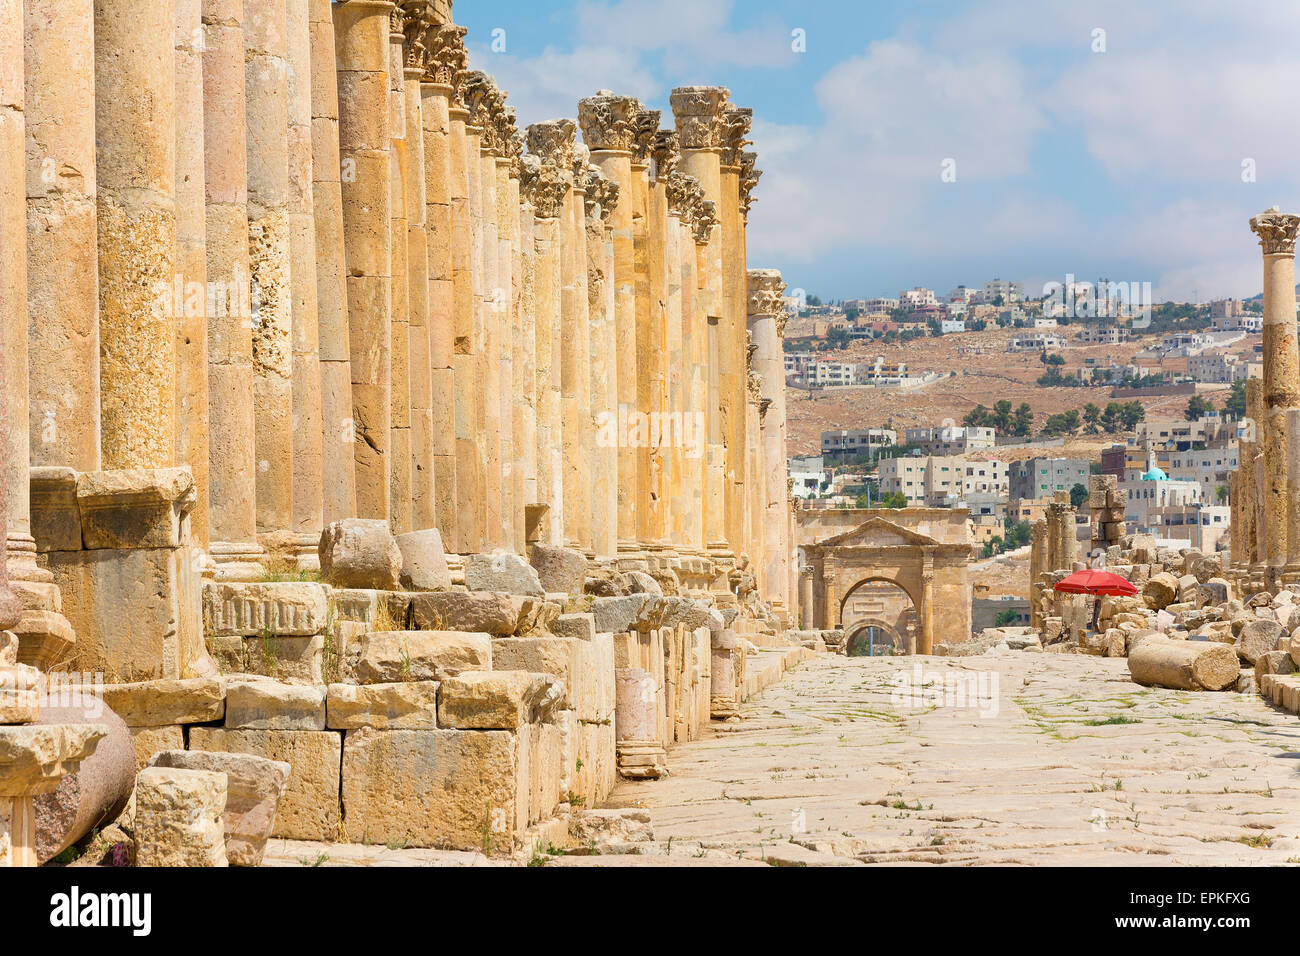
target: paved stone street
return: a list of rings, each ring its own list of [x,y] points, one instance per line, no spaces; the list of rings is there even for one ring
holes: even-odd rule
[[[1130,682],[1125,661],[1072,655],[1018,654],[997,657],[872,659],[819,656],[746,705],[743,721],[716,726],[708,738],[674,748],[667,780],[619,784],[607,806],[650,809],[658,847],[717,859],[723,854],[781,864],[883,864],[1256,865],[1300,863],[1300,722],[1250,694],[1182,692],[1142,687]],[[896,681],[913,681],[919,667],[920,686],[904,700]],[[614,858],[587,857],[587,863],[617,864]],[[933,698],[948,691],[946,707]]]

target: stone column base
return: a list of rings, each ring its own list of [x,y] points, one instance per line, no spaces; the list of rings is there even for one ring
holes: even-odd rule
[[[658,779],[669,774],[666,757],[666,750],[660,743],[652,741],[619,740],[616,745],[616,764],[619,775],[626,779]]]
[[[266,573],[267,552],[261,545],[254,543],[228,542],[212,542],[209,547],[209,554],[212,560],[211,577],[218,581],[238,581],[251,582],[264,580]]]

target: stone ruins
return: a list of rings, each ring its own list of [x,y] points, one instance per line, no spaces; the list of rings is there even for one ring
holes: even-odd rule
[[[491,76],[471,66],[448,0],[0,0],[0,154],[27,160],[0,166],[0,309],[5,560],[0,567],[0,861],[25,866],[48,860],[96,827],[130,825],[129,852],[143,864],[256,865],[269,837],[522,853],[602,801],[619,776],[652,780],[668,771],[668,746],[694,738],[811,651],[787,636],[795,589],[794,522],[786,474],[782,275],[747,266],[746,223],[759,175],[747,138],[752,116],[722,86],[674,89],[671,117],[603,89],[576,104],[576,116],[523,125]]]

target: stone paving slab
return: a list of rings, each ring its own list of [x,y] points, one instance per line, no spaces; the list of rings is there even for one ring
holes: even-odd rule
[[[619,784],[607,805],[650,809],[656,840],[692,841],[738,858],[788,865],[824,865],[838,857],[876,864],[1271,865],[1300,863],[1300,720],[1249,694],[1171,691],[1134,685],[1122,659],[1029,654],[991,658],[854,658],[820,655],[747,704],[741,722],[715,725],[707,737],[672,749],[667,779]],[[620,865],[615,857],[588,857],[583,865]],[[910,695],[899,694],[899,678],[914,685]],[[956,680],[973,693],[958,698]]]

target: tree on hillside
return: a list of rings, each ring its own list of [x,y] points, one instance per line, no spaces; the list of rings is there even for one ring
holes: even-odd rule
[[[1034,421],[1034,413],[1027,402],[1022,402],[1015,412],[1010,432],[1017,437],[1027,437],[1031,435]]]
[[[1197,421],[1206,414],[1214,411],[1215,407],[1212,401],[1200,395],[1194,394],[1189,400],[1185,412],[1185,419],[1192,422]]]
[[[1086,426],[1086,431],[1090,434],[1096,434],[1100,429],[1100,424],[1101,408],[1094,403],[1090,402],[1084,406],[1082,418]]]
[[[1224,402],[1223,410],[1224,414],[1238,420],[1246,418],[1246,407],[1245,380],[1233,382],[1228,396]]]
[[[1087,487],[1082,483],[1075,483],[1070,491],[1070,498],[1072,506],[1076,508],[1081,508],[1084,503],[1088,500],[1089,495]]]

